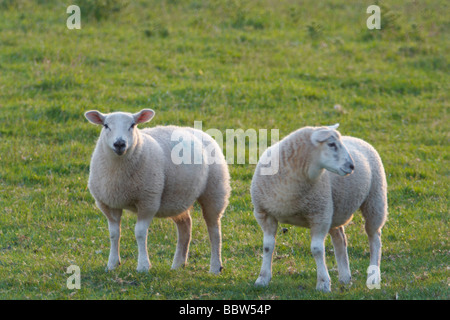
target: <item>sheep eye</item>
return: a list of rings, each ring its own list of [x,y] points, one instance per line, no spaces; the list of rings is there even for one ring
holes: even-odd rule
[[[106,124],[104,124],[104,128],[107,129],[109,129],[109,126]]]
[[[130,127],[130,129],[133,129],[136,125],[136,123],[132,123]]]
[[[334,143],[329,143],[328,146],[332,148],[336,148],[336,144]]]

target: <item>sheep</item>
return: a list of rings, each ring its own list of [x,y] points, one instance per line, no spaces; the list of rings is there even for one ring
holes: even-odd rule
[[[88,187],[98,207],[107,218],[110,236],[110,253],[106,270],[112,270],[120,264],[119,245],[121,230],[121,217],[124,209],[137,213],[137,221],[135,227],[135,235],[138,247],[138,258],[137,271],[147,272],[151,265],[148,257],[147,246],[148,228],[153,218],[170,218],[176,223],[178,239],[171,269],[176,269],[186,264],[191,236],[191,221],[190,212],[195,201],[200,204],[209,235],[211,247],[210,272],[218,275],[222,269],[221,250],[221,218],[227,205],[230,192],[229,173],[221,149],[213,138],[201,131],[191,128],[172,126],[157,126],[152,128],[138,129],[137,125],[151,120],[156,113],[150,109],[144,109],[137,113],[114,112],[107,115],[95,110],[87,111],[84,116],[92,123],[103,126],[91,159]],[[174,164],[171,150],[179,141],[172,138],[176,133],[186,142],[194,145],[193,154],[200,157],[200,162]],[[204,151],[207,146],[217,159],[224,161],[208,162],[209,155]]]
[[[304,127],[293,132],[263,153],[256,167],[251,186],[251,193],[255,217],[263,232],[263,254],[261,270],[255,286],[267,286],[272,278],[272,259],[278,222],[309,228],[311,235],[311,251],[317,266],[317,291],[331,292],[331,284],[325,261],[324,240],[329,232],[331,236],[338,268],[339,281],[348,285],[351,280],[347,250],[347,240],[343,227],[350,222],[355,211],[359,208],[365,220],[365,228],[370,244],[370,273],[366,284],[380,287],[381,231],[387,216],[387,184],[383,164],[376,150],[369,143],[357,138],[339,135],[336,125],[328,127]],[[279,160],[279,170],[270,174],[261,174],[261,170],[269,163],[268,158]]]

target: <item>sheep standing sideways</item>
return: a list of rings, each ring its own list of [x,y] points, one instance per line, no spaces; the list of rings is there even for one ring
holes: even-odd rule
[[[351,279],[344,226],[351,221],[354,212],[360,209],[365,220],[365,229],[368,235],[370,250],[370,265],[374,273],[369,275],[367,283],[376,286],[380,284],[381,231],[387,216],[387,185],[383,166],[380,157],[374,148],[363,140],[351,137],[341,137],[336,129],[338,125],[330,127],[304,127],[292,133],[265,151],[256,167],[251,186],[252,201],[254,206],[254,214],[264,234],[263,243],[263,258],[260,274],[254,285],[267,286],[272,276],[272,259],[278,222],[310,228],[311,236],[311,251],[317,266],[317,284],[316,289],[327,292],[331,290],[330,279],[325,261],[324,239],[330,232],[337,262],[340,282],[349,283]],[[264,175],[260,173],[269,158],[279,161],[279,171]]]
[[[171,218],[177,226],[178,240],[172,268],[176,269],[186,263],[191,235],[191,222],[190,211],[195,201],[200,203],[209,234],[211,249],[210,272],[216,274],[221,272],[221,232],[220,219],[228,203],[230,191],[228,168],[219,146],[210,136],[198,130],[173,126],[161,126],[139,130],[136,125],[152,120],[155,113],[149,108],[134,114],[121,112],[103,114],[95,110],[86,112],[85,116],[91,123],[104,125],[91,159],[88,187],[95,200],[98,207],[108,219],[111,246],[107,269],[111,270],[120,264],[119,248],[121,216],[124,208],[137,213],[137,222],[135,226],[135,235],[138,246],[138,271],[148,271],[150,265],[147,249],[147,238],[149,225],[154,217]],[[194,156],[202,161],[174,164],[172,157],[172,148],[179,142],[171,139],[175,131],[183,137],[183,143],[191,143]],[[214,157],[224,161],[210,162],[206,148],[215,153]]]

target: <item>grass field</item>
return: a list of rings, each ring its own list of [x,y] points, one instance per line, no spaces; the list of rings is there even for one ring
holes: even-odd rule
[[[27,1],[0,0],[0,299],[448,299],[450,258],[448,201],[449,195],[449,34],[449,1],[377,1],[381,8],[381,30],[368,30],[366,8],[376,1],[236,1],[232,0],[102,1],[81,0],[75,3],[81,7],[81,30],[69,30],[66,26],[68,1]],[[370,254],[361,216],[358,212],[346,229],[353,282],[350,288],[340,287],[331,239],[326,239],[326,255],[332,283],[332,294],[315,292],[316,267],[310,251],[309,230],[282,224],[278,231],[272,283],[266,288],[255,288],[253,284],[259,273],[262,251],[262,232],[253,216],[249,189],[255,165],[230,165],[232,192],[229,206],[222,220],[224,270],[220,276],[209,275],[209,243],[205,225],[198,206],[193,214],[193,232],[188,265],[181,270],[170,270],[176,243],[176,227],[170,220],[153,220],[149,230],[149,252],[152,268],[148,274],[136,273],[137,249],[134,236],[135,215],[125,213],[122,224],[121,255],[123,264],[115,271],[105,272],[109,249],[107,221],[96,207],[87,187],[90,157],[100,130],[86,121],[82,114],[87,110],[136,112],[145,107],[153,108],[157,115],[147,126],[171,124],[193,126],[194,120],[203,121],[203,129],[279,129],[280,139],[301,126],[340,123],[340,133],[365,139],[377,148],[384,162],[389,188],[389,218],[383,230],[382,289],[369,290],[365,284]],[[81,290],[68,290],[66,268],[77,264],[81,270]]]

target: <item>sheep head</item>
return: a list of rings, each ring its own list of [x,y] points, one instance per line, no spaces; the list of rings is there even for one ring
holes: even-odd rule
[[[122,112],[116,112],[108,114],[104,114],[96,110],[86,111],[85,116],[91,123],[104,126],[103,127],[100,138],[103,143],[118,156],[124,155],[128,150],[136,145],[137,141],[137,124],[147,122],[151,120],[156,113],[150,109],[144,109],[139,112],[134,114]]]
[[[320,167],[337,174],[341,176],[345,176],[351,174],[354,169],[354,162],[346,147],[342,142],[340,133],[336,131],[338,124],[333,126],[316,128],[311,135],[311,141],[312,143],[318,151],[318,158],[317,160]]]

